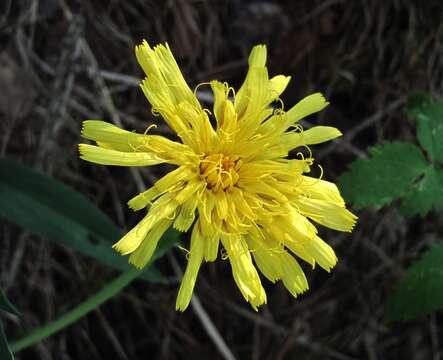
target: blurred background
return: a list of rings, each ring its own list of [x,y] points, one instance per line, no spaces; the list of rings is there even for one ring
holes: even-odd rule
[[[312,147],[314,156],[323,167],[325,180],[335,181],[353,159],[367,157],[367,147],[388,140],[415,141],[415,124],[404,115],[408,93],[417,89],[439,98],[443,89],[443,5],[441,1],[390,0],[206,1],[177,0],[161,1],[135,0],[0,0],[0,156],[16,160],[60,180],[88,197],[122,229],[130,229],[143,215],[132,213],[124,203],[138,192],[137,182],[146,188],[167,170],[161,166],[141,169],[137,176],[128,168],[106,167],[80,161],[77,150],[83,119],[102,119],[142,133],[152,123],[159,125],[153,132],[169,136],[170,130],[155,116],[138,85],[143,75],[134,57],[134,46],[145,38],[152,44],[168,41],[190,87],[216,78],[239,88],[247,70],[247,57],[253,44],[268,44],[268,73],[293,76],[282,98],[287,108],[313,92],[322,91],[331,103],[321,114],[308,118],[306,123],[336,126],[346,135],[336,143]],[[209,319],[203,319],[201,313],[190,307],[185,313],[175,312],[175,300],[180,279],[177,274],[186,264],[185,252],[176,248],[155,263],[169,281],[160,283],[136,281],[116,297],[60,333],[16,355],[16,359],[225,359],[230,357],[218,349],[203,323],[212,323],[236,359],[442,359],[441,313],[406,322],[386,322],[383,306],[393,284],[423,249],[442,237],[443,217],[437,213],[405,220],[394,208],[358,211],[360,221],[351,235],[321,229],[322,236],[335,250],[340,261],[331,274],[304,266],[311,289],[295,300],[281,284],[274,285],[264,280],[269,302],[256,313],[245,303],[233,280],[228,262],[222,260],[202,266],[195,291]],[[36,235],[19,226],[0,219],[0,283],[11,301],[21,310],[21,316],[3,316],[6,335],[11,340],[53,320],[105,286],[119,272],[80,253]],[[199,95],[207,108],[211,107],[211,93],[203,86]],[[182,246],[188,247],[184,236]]]

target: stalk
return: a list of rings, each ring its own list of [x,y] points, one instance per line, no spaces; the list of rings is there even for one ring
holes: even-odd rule
[[[141,273],[139,269],[132,268],[121,275],[108,284],[93,296],[89,298],[67,313],[56,320],[44,326],[33,331],[28,335],[10,344],[11,352],[16,353],[41,341],[52,335],[75,322],[117,294]]]

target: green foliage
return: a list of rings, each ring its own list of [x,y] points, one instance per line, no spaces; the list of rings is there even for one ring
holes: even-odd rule
[[[406,110],[406,115],[411,118],[415,117],[418,114],[423,111],[423,109],[427,107],[428,105],[433,104],[433,100],[425,93],[418,91],[413,91],[409,94],[408,98]]]
[[[0,320],[0,359],[8,360],[12,360],[14,359],[5,334],[2,323]],[[7,298],[3,290],[0,287],[0,309],[7,312],[17,315],[21,314],[16,308]]]
[[[386,309],[387,318],[392,320],[409,319],[431,312],[441,307],[443,303],[443,244],[435,244],[424,254],[420,260],[416,262],[409,268],[405,277],[396,284],[394,291],[388,299]]]
[[[358,207],[365,207],[371,205],[378,207],[388,204],[396,199],[401,199],[400,210],[407,216],[418,214],[425,216],[429,211],[443,207],[443,140],[443,102],[435,102],[423,93],[412,93],[409,98],[409,105],[406,111],[407,115],[417,121],[417,141],[426,152],[431,161],[426,160],[419,148],[412,144],[403,142],[389,143],[371,148],[369,152],[372,158],[357,160],[351,164],[350,171],[341,176],[340,181],[344,197]],[[431,312],[442,306],[443,302],[443,244],[434,246],[417,262],[408,269],[407,274],[395,287],[394,291],[387,301],[387,312],[388,318],[393,320],[408,319]]]
[[[424,157],[418,148],[412,144],[399,142],[395,142],[373,147],[369,151],[372,156],[372,159],[360,159],[352,162],[350,171],[342,175],[340,179],[341,187],[344,196],[348,201],[353,202],[356,207],[361,208],[370,205],[378,207],[388,204],[394,199],[401,196],[406,193],[418,176],[422,175],[427,167],[427,163]]]
[[[431,165],[425,170],[424,175],[404,198],[400,208],[403,214],[410,216],[418,213],[422,216],[426,215],[430,210],[439,208],[443,206],[443,171]]]
[[[343,174],[340,179],[341,186],[344,197],[358,208],[369,206],[381,207],[390,203],[396,199],[402,199],[401,210],[405,215],[410,216],[417,214],[424,216],[431,210],[443,207],[443,172],[441,167],[443,162],[443,142],[439,140],[443,137],[443,102],[435,102],[423,93],[415,92],[409,96],[409,105],[406,111],[407,115],[417,121],[417,138],[420,145],[428,154],[431,159],[431,163],[426,161],[421,151],[413,144],[402,142],[389,143],[369,149],[371,159],[358,159],[352,163],[349,171]]]
[[[11,160],[0,159],[0,215],[12,222],[22,226],[33,233],[38,234],[71,248],[121,270],[126,270],[130,268],[125,257],[120,256],[111,248],[112,244],[121,237],[121,231],[109,218],[90,201],[79,193],[57,180]],[[155,253],[156,258],[177,241],[178,235],[176,231],[169,231],[163,238],[159,245],[160,250]],[[142,276],[145,280],[163,282],[167,279],[152,267],[148,271],[144,271]]]
[[[410,106],[407,113],[417,121],[417,138],[420,144],[428,153],[434,161],[443,162],[443,143],[441,140],[443,136],[443,102],[433,102],[429,99],[422,99],[419,103],[419,101]]]
[[[112,221],[91,202],[81,194],[57,180],[11,160],[0,159],[0,215],[12,222],[22,226],[29,231],[55,241],[121,270],[126,272],[94,296],[58,320],[36,331],[29,336],[11,345],[16,350],[28,346],[39,339],[49,335],[78,319],[117,293],[136,276],[149,281],[164,282],[168,280],[151,265],[140,271],[127,264],[127,259],[119,255],[110,246],[121,237],[121,231]],[[152,258],[151,263],[171,248],[178,241],[178,234],[175,230],[169,229],[161,240]],[[12,360],[13,356],[0,322],[0,359]],[[18,315],[18,311],[6,297],[4,293],[0,288],[0,309]]]

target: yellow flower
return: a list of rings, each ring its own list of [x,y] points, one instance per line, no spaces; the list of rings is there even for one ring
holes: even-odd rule
[[[314,266],[317,262],[326,272],[335,266],[337,259],[331,247],[318,237],[316,228],[310,221],[341,231],[351,231],[357,218],[345,208],[345,204],[336,186],[331,182],[307,176],[313,163],[311,152],[307,146],[331,140],[342,134],[334,127],[316,126],[304,131],[297,122],[304,117],[321,110],[329,104],[319,92],[308,96],[287,111],[272,108],[269,104],[278,102],[291,77],[279,75],[269,79],[266,65],[266,46],[256,45],[249,56],[249,69],[244,83],[237,93],[225,83],[213,80],[209,84],[214,95],[213,111],[202,108],[194,93],[187,85],[167,44],[151,48],[145,40],[136,50],[136,57],[147,76],[140,85],[155,114],[160,114],[179,138],[180,142],[170,140],[164,137],[126,131],[106,122],[91,120],[83,122],[82,137],[95,141],[97,145],[79,144],[81,159],[104,165],[133,166],[148,166],[167,162],[177,168],[161,178],[149,189],[129,200],[128,204],[134,211],[149,208],[145,217],[113,247],[123,255],[129,255],[129,262],[140,268],[148,263],[163,233],[171,226],[183,233],[192,227],[188,264],[178,293],[176,308],[182,311],[188,306],[202,261],[213,261],[218,257],[220,242],[224,250],[224,257],[229,259],[234,279],[242,294],[255,310],[266,301],[266,295],[254,263],[266,278],[273,282],[280,280],[294,297],[308,289],[306,277],[294,255]],[[298,154],[294,157],[289,154],[295,148],[306,148],[309,155]]]

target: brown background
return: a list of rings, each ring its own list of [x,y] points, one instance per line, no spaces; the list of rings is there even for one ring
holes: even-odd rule
[[[333,146],[313,146],[314,155],[325,170],[325,178],[334,181],[354,158],[366,156],[367,147],[385,140],[399,139],[415,142],[415,124],[404,115],[407,94],[412,90],[421,90],[440,97],[443,88],[442,1],[327,0],[323,1],[170,1],[4,0],[0,1],[0,153],[47,172],[88,196],[122,228],[131,228],[140,218],[128,210],[124,203],[138,191],[130,169],[100,166],[80,161],[76,150],[82,121],[90,118],[122,123],[125,128],[143,131],[153,122],[158,124],[157,133],[169,135],[169,130],[151,114],[149,105],[137,85],[142,73],[135,60],[134,46],[145,37],[152,44],[168,40],[190,86],[216,78],[239,88],[247,69],[246,58],[253,44],[267,43],[269,73],[292,75],[292,81],[283,96],[287,108],[311,92],[322,91],[332,103],[323,113],[307,119],[310,123],[337,126],[347,135]],[[264,281],[269,301],[257,314],[244,302],[232,278],[226,260],[204,265],[197,281],[196,294],[233,354],[239,359],[442,359],[441,313],[405,323],[386,323],[382,307],[393,284],[423,249],[441,237],[442,216],[435,214],[406,220],[392,207],[358,212],[360,220],[352,235],[322,230],[322,235],[335,249],[340,261],[331,274],[305,267],[311,290],[294,300],[282,286]],[[178,249],[158,262],[159,268],[174,280],[168,285],[135,283],[99,309],[53,337],[19,354],[16,359],[223,359],[191,307],[183,314],[174,312],[178,283],[171,261],[185,267],[185,253]],[[10,299],[24,312],[20,318],[6,317],[4,321],[9,339],[55,319],[102,287],[118,273],[86,257],[31,234],[4,221],[0,225],[0,280]],[[167,169],[156,167],[142,170],[144,185],[148,185]]]

